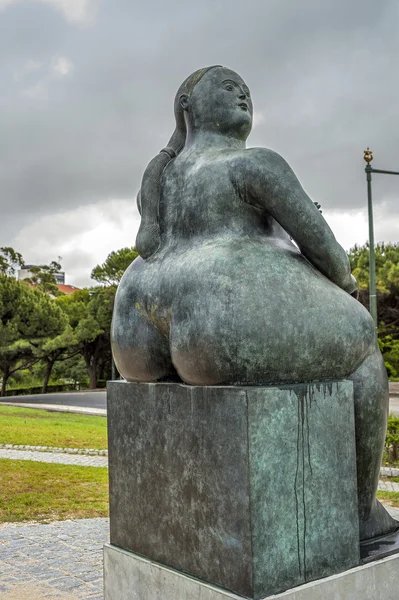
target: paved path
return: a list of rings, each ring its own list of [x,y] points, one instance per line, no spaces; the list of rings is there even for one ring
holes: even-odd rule
[[[109,519],[85,519],[85,520],[57,522],[45,525],[31,524],[12,524],[0,525],[0,600],[103,600],[102,565],[102,547],[109,539]],[[399,519],[399,509],[387,507],[394,518]]]
[[[56,453],[79,454],[97,456],[108,456],[108,449],[98,449],[76,448],[63,447],[45,446],[37,446],[22,444],[0,444],[0,449],[15,450],[25,450],[32,451],[49,452]],[[390,472],[387,474],[390,476],[399,476],[399,468],[396,475]]]
[[[109,520],[100,518],[57,522],[49,524],[10,524],[0,525],[0,598],[6,600],[21,600],[26,596],[26,600],[68,600],[103,600],[102,546],[109,540]]]
[[[85,466],[98,467],[108,467],[108,457],[104,456],[97,456],[83,455],[64,453],[57,453],[36,451],[32,451],[8,449],[0,449],[0,459],[28,460],[49,463],[64,464]]]
[[[399,415],[399,396],[390,396],[389,405],[389,409],[390,413],[395,413],[393,414]]]
[[[56,405],[58,404],[71,406],[99,408],[106,408],[106,390],[98,390],[96,391],[64,392],[56,393],[38,394],[14,396],[9,396],[2,398],[2,401],[13,403],[46,404],[51,404]]]
[[[383,480],[385,481],[380,480],[379,482],[378,489],[382,491],[386,491],[399,492],[399,483],[388,481],[390,480]]]
[[[46,410],[52,412],[62,412],[106,417],[107,413],[106,409],[100,408],[85,407],[65,405],[61,404],[37,404],[21,402],[13,402],[1,401],[0,405],[11,406],[22,408]]]
[[[390,395],[395,395],[399,396],[399,382],[390,382],[389,385],[389,391]]]
[[[14,403],[4,401],[0,403],[1,405],[10,406],[15,406],[21,408],[32,408],[50,411],[51,412],[67,412],[71,413],[98,416],[106,416],[107,412],[106,409],[86,407],[73,406],[58,404],[37,404],[35,405],[31,403]]]
[[[106,416],[106,390],[99,390],[97,391],[89,391],[41,394],[18,396],[9,396],[1,399],[1,404],[32,408],[37,408],[54,411],[69,412],[93,415]]]

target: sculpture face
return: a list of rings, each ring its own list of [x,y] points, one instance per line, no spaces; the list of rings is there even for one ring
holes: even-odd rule
[[[183,108],[188,111],[191,124],[195,129],[204,129],[226,133],[243,140],[247,138],[251,130],[252,125],[253,107],[249,90],[242,78],[235,72],[223,67],[217,67],[208,71],[195,87],[189,98],[184,97],[182,103]]]

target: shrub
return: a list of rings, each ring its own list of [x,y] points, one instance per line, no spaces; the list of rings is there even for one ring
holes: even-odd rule
[[[398,462],[399,458],[399,416],[390,414],[388,420],[388,424],[386,437],[384,451],[383,462],[392,465]]]

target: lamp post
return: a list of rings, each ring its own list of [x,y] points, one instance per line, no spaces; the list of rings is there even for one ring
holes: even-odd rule
[[[375,259],[374,236],[373,211],[372,200],[372,188],[371,186],[373,169],[370,164],[373,159],[372,150],[371,152],[368,147],[364,152],[364,159],[367,163],[365,170],[367,179],[368,207],[369,239],[369,309],[376,326],[377,324],[377,308],[376,293],[375,270]]]
[[[375,169],[370,164],[373,159],[373,152],[368,148],[364,152],[364,159],[367,164],[365,168],[367,182],[368,204],[369,237],[369,271],[370,275],[369,290],[369,304],[370,312],[376,325],[378,324],[377,317],[376,277],[375,260],[374,235],[373,213],[372,198],[372,188],[371,184],[372,180],[372,173],[399,175],[399,172],[385,170]]]

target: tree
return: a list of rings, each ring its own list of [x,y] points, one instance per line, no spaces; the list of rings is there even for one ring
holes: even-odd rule
[[[115,293],[115,286],[95,288],[91,290],[86,289],[77,291],[73,294],[61,297],[57,299],[58,304],[67,315],[76,340],[78,349],[84,360],[89,377],[89,388],[96,388],[100,367],[104,372],[111,363],[110,338],[110,329]]]
[[[8,379],[16,371],[27,368],[39,360],[33,350],[40,340],[61,334],[68,321],[60,309],[49,296],[36,289],[29,288],[24,282],[20,282],[11,277],[0,275],[0,371],[2,375],[2,388],[1,395],[5,394]]]
[[[14,276],[18,267],[22,267],[24,263],[23,259],[21,254],[10,247],[0,247],[0,274],[10,276]]]
[[[47,338],[43,340],[31,342],[34,348],[33,355],[39,359],[45,366],[43,380],[42,393],[47,393],[48,386],[54,365],[58,361],[65,361],[79,353],[78,342],[71,327],[68,323],[63,331],[58,336]]]
[[[394,377],[399,376],[399,243],[380,243],[375,246],[376,278],[378,317],[378,333],[379,343],[389,376]],[[353,274],[359,283],[359,300],[365,307],[369,309],[369,247],[366,243],[364,246],[354,246],[349,252],[349,257]]]
[[[76,384],[82,382],[88,381],[88,375],[85,363],[82,356],[78,353],[64,360],[56,361],[53,369],[52,376],[57,380],[61,380],[69,382],[73,381]]]
[[[91,278],[100,283],[106,285],[118,285],[125,271],[132,262],[138,257],[138,253],[134,247],[129,248],[127,247],[110,253],[105,261],[102,265],[98,265],[91,271]]]
[[[397,290],[399,287],[399,243],[395,244],[389,243],[378,243],[375,247],[376,279],[376,283],[377,291],[384,294]],[[357,280],[361,290],[368,291],[369,281],[369,244],[367,243],[363,246],[355,245],[349,252],[349,256],[352,272]]]
[[[48,265],[32,266],[28,269],[32,275],[24,280],[28,283],[35,284],[40,291],[52,294],[54,296],[63,294],[57,289],[55,274],[60,271],[62,267],[58,262],[53,261]]]

